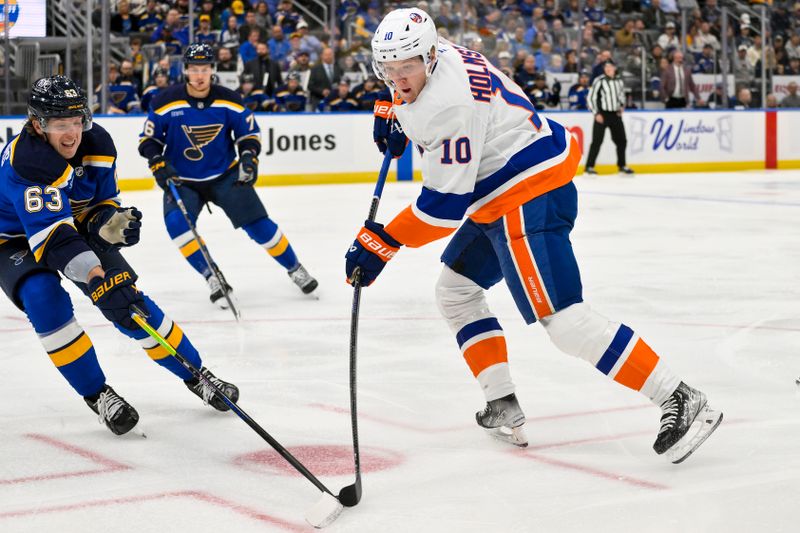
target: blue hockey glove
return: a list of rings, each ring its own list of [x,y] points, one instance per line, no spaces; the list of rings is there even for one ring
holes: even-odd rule
[[[383,225],[372,221],[366,221],[345,256],[346,260],[345,270],[348,283],[352,285],[355,280],[354,275],[357,268],[360,274],[362,286],[368,286],[373,283],[388,261],[394,257],[402,244],[397,241],[386,232]]]
[[[246,150],[240,154],[239,173],[236,183],[238,185],[253,185],[257,179],[258,175],[258,160],[256,154],[250,150]]]
[[[137,244],[140,239],[140,233],[142,214],[136,207],[123,208],[106,205],[94,211],[87,222],[87,239],[93,248],[102,252],[106,252],[115,247],[125,247]]]
[[[166,159],[163,155],[158,155],[148,160],[149,167],[155,178],[156,182],[163,190],[167,191],[168,187],[167,183],[169,179],[173,180],[176,186],[180,186],[181,181],[176,170]]]
[[[381,153],[385,153],[387,148],[393,156],[398,157],[404,153],[406,146],[408,140],[399,123],[396,119],[392,109],[391,96],[388,89],[381,92],[374,106],[374,115],[373,138]]]
[[[108,320],[130,330],[135,330],[140,328],[131,317],[131,306],[135,305],[138,309],[147,309],[139,291],[134,286],[136,279],[129,271],[113,268],[105,271],[105,277],[101,278],[97,276],[88,281],[89,293],[92,301]]]

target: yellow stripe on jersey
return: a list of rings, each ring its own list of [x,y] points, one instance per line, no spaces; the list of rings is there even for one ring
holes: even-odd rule
[[[60,349],[49,354],[49,356],[56,367],[64,366],[77,360],[92,348],[92,343],[88,336],[83,331],[80,336],[75,339],[72,343]]]
[[[241,105],[231,101],[223,100],[215,100],[211,105],[211,107],[225,107],[238,112],[242,112],[246,109]]]
[[[16,144],[19,140],[19,136],[18,136],[12,141],[10,151],[10,161],[13,165],[14,157],[14,153]]]
[[[87,165],[94,166],[110,168],[113,164],[116,159],[112,156],[94,155],[88,155],[83,157],[82,162],[83,165]]]
[[[105,205],[109,205],[115,207],[120,207],[121,203],[117,200],[108,199],[98,203],[88,208],[81,206],[73,206],[73,218],[80,222],[82,222],[91,211],[95,208],[99,206]]]
[[[54,182],[52,184],[53,187],[60,188],[66,185],[71,174],[73,169],[70,165],[67,165],[66,169],[58,179]]]
[[[159,115],[163,115],[174,109],[182,108],[186,107],[190,107],[188,101],[184,100],[176,100],[178,101],[171,102],[155,110],[155,113]]]
[[[58,227],[62,225],[68,225],[77,231],[74,225],[70,222],[66,221],[62,221],[53,227],[42,244],[34,252],[34,256],[37,262],[41,260],[45,249],[51,237]]]

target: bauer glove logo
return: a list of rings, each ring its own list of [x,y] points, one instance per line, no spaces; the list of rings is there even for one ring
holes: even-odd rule
[[[131,279],[131,276],[129,272],[125,271],[116,275],[112,278],[105,281],[92,292],[91,295],[92,301],[96,303],[104,294],[110,291],[115,287],[118,286],[124,282]]]

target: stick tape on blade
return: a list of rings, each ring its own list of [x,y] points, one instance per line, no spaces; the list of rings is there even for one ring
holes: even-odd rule
[[[343,510],[342,504],[333,496],[326,492],[322,492],[320,499],[310,508],[306,514],[305,519],[309,524],[316,528],[323,528],[329,525],[336,520]]]

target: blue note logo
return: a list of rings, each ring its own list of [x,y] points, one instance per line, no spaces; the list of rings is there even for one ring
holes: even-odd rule
[[[4,19],[4,14],[3,5],[8,2],[8,29],[10,30],[18,22],[20,7],[18,4],[18,0],[0,0],[0,33],[5,33],[6,23]]]

